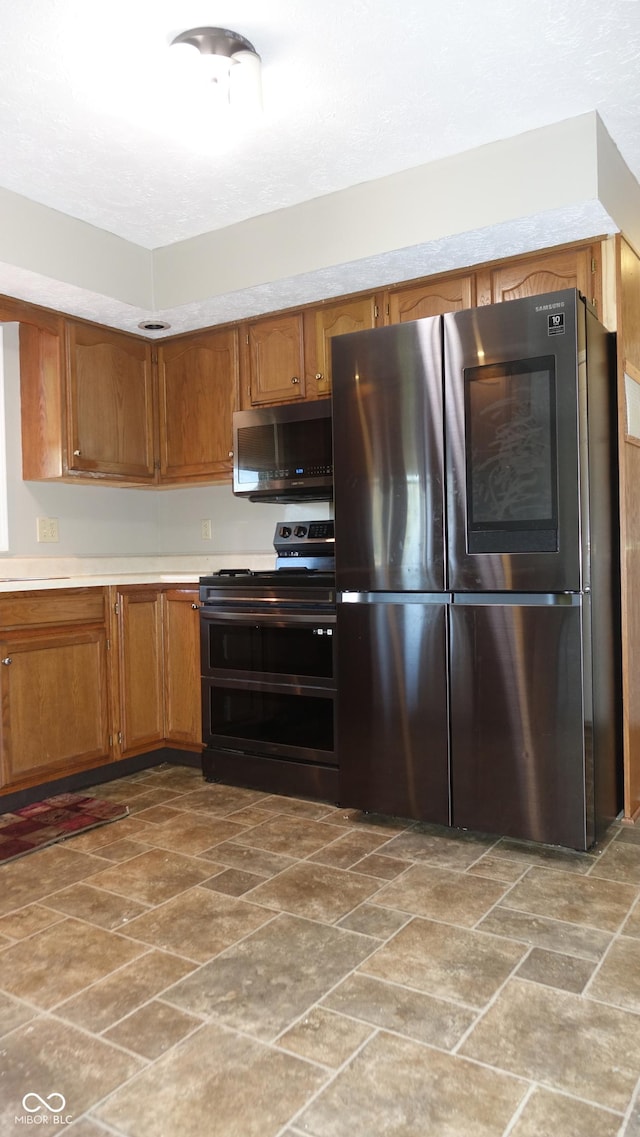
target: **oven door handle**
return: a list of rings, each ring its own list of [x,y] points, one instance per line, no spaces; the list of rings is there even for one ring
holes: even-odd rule
[[[257,609],[214,610],[204,608],[200,610],[201,619],[209,623],[264,625],[272,627],[298,625],[319,626],[336,625],[336,613],[320,609],[313,611],[307,609],[303,612],[297,610],[279,608],[278,611],[264,611]]]

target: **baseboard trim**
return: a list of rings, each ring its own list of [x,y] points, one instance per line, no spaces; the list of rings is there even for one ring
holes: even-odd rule
[[[197,753],[165,747],[156,750],[83,771],[24,789],[0,795],[0,813],[13,812],[18,809],[59,793],[76,792],[158,765],[164,762],[201,769],[201,754]]]

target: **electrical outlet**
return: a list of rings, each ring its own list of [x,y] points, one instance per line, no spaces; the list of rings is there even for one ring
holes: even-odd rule
[[[59,541],[58,518],[47,518],[39,517],[37,520],[37,542],[55,543]]]
[[[212,523],[210,519],[201,520],[201,540],[212,540]]]

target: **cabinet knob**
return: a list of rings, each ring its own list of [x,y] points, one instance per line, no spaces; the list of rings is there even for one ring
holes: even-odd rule
[[[233,458],[234,454],[233,450],[231,450],[228,452],[228,456],[231,460]]]
[[[320,381],[324,379],[324,377],[323,373],[319,372],[315,374],[315,380]]]
[[[291,379],[291,383],[295,385],[300,383],[300,381],[299,377],[295,376],[294,375]]]
[[[78,449],[77,449],[73,451],[74,456],[81,456],[81,451]]]
[[[199,610],[199,605],[195,603],[192,603],[190,607],[194,610]]]
[[[3,665],[7,666],[11,664],[12,662],[12,658],[10,657],[6,657],[1,660],[1,661]]]

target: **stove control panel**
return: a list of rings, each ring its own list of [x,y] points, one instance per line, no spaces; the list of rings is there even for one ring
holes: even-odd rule
[[[324,521],[309,521],[277,523],[273,544],[278,558],[313,558],[322,562],[332,562],[326,567],[333,567],[335,541],[333,519]]]

